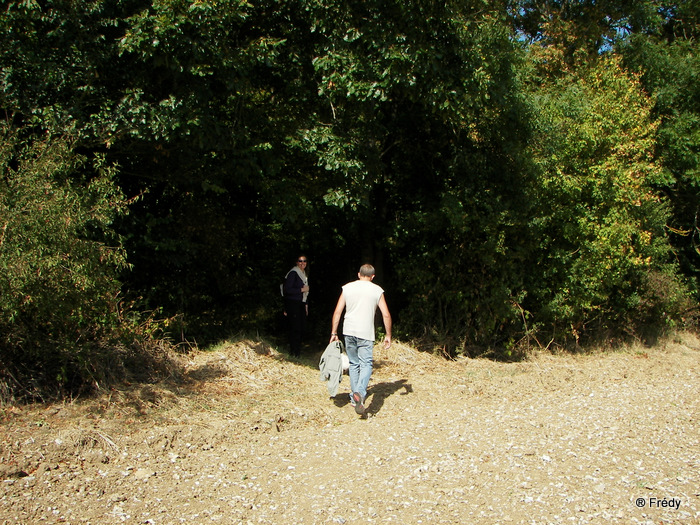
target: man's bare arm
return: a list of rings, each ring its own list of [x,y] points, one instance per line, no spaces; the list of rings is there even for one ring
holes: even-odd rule
[[[344,294],[342,291],[338,300],[332,319],[332,326],[330,342],[332,342],[338,339],[338,329],[341,317],[346,304]]]
[[[384,345],[387,349],[391,346],[392,328],[392,319],[383,293],[379,301],[378,305],[382,314],[383,321],[386,332],[386,335],[384,341]]]

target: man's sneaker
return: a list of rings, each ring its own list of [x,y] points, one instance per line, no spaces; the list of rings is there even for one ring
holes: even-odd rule
[[[353,392],[352,396],[354,403],[355,412],[359,415],[360,415],[364,414],[365,410],[360,394],[357,392]]]
[[[349,395],[350,401],[351,406],[355,407],[356,404],[353,396],[351,392]]]

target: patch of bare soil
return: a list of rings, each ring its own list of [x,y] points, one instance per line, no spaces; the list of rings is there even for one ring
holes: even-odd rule
[[[41,406],[0,408],[0,523],[307,524],[423,523],[428,524],[700,524],[700,341],[685,334],[653,349],[631,348],[619,352],[580,356],[536,353],[526,362],[509,364],[467,359],[449,362],[397,343],[388,351],[377,348],[366,417],[357,416],[348,401],[349,378],[343,377],[339,395],[331,400],[317,370],[319,353],[294,363],[265,344],[246,341],[221,345],[213,351],[191,353],[183,363],[185,373],[175,381],[154,385],[137,385],[90,400]]]

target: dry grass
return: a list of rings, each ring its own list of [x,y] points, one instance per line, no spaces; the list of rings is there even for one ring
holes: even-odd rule
[[[195,349],[186,354],[171,353],[169,363],[176,367],[166,378],[154,383],[135,383],[105,390],[93,398],[77,400],[53,406],[52,412],[60,411],[79,428],[88,428],[95,419],[121,421],[128,425],[171,424],[193,424],[207,426],[212,416],[226,421],[244,433],[274,431],[295,427],[335,425],[342,413],[335,409],[347,402],[342,395],[328,402],[325,382],[320,380],[318,367],[321,351],[306,356],[301,360],[291,360],[270,344],[261,340],[238,339],[223,342],[207,350]],[[373,383],[382,384],[403,377],[436,373],[455,364],[441,357],[418,351],[409,345],[395,341],[388,350],[377,344],[375,350],[375,371]],[[43,407],[24,408],[39,413],[35,418],[40,418]],[[341,392],[350,386],[346,375],[341,386]]]
[[[159,382],[125,384],[120,387],[103,390],[95,397],[49,405],[3,406],[0,419],[32,418],[39,427],[45,418],[59,413],[76,428],[89,428],[95,419],[122,421],[126,424],[192,423],[205,425],[209,416],[217,416],[254,432],[309,425],[335,424],[338,412],[327,400],[326,384],[319,379],[318,367],[319,351],[299,361],[290,359],[264,340],[240,339],[223,342],[208,350],[193,349],[187,354],[170,353],[167,361],[178,369]],[[406,385],[438,375],[458,374],[464,394],[497,395],[504,390],[503,383],[532,370],[538,381],[546,381],[552,368],[572,366],[572,361],[594,359],[596,354],[555,356],[546,351],[532,352],[527,361],[499,365],[486,358],[449,360],[437,355],[419,351],[407,344],[396,340],[388,350],[379,345],[375,346],[375,371],[372,383],[379,389]],[[658,347],[657,351],[675,345],[682,345],[692,349],[700,349],[700,340],[693,334],[682,332]],[[634,345],[617,350],[633,360],[644,358],[650,349]],[[350,387],[346,376],[341,384],[341,393]],[[343,396],[337,396],[335,404],[342,407],[345,402]]]
[[[377,368],[392,370],[398,370],[433,369],[437,367],[449,366],[449,361],[436,355],[418,351],[412,346],[399,342],[394,341],[389,349],[385,349],[381,346],[376,346],[374,355]]]

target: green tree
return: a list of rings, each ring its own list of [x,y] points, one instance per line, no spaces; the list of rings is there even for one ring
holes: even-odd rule
[[[45,394],[47,388],[78,390],[96,378],[92,375],[100,358],[100,347],[118,324],[117,305],[120,288],[117,274],[126,264],[120,241],[111,230],[112,221],[126,209],[123,197],[113,181],[115,168],[107,163],[102,155],[89,158],[74,151],[75,141],[69,135],[37,139],[24,136],[5,122],[0,127],[0,330],[0,382],[29,397]]]
[[[488,290],[488,300],[499,309],[508,299],[499,285],[495,300],[487,283],[477,282],[484,265],[495,261],[490,249],[497,245],[500,222],[518,192],[514,171],[518,160],[518,107],[513,80],[517,50],[501,7],[495,4],[479,9],[471,2],[351,3],[342,1],[315,5],[316,19],[324,21],[314,30],[322,34],[314,64],[320,76],[318,89],[321,96],[317,125],[302,134],[299,147],[315,155],[328,173],[327,203],[346,209],[351,221],[344,229],[349,244],[393,277],[387,284],[398,293],[392,299],[401,305],[402,317],[410,337],[433,333],[438,340],[456,342],[468,332],[478,332],[477,339],[493,337],[493,323],[481,330],[471,319],[486,321],[488,313],[476,314],[480,291]],[[465,241],[465,230],[480,234]],[[507,186],[514,192],[506,197],[499,195]]]
[[[514,27],[518,33],[529,41],[545,47],[549,50],[557,52],[566,63],[571,64],[582,56],[595,60],[599,53],[611,50],[614,45],[632,32],[645,31],[656,26],[659,21],[658,8],[655,1],[623,0],[513,0],[508,7]]]
[[[657,134],[657,155],[664,170],[664,175],[656,185],[668,198],[672,208],[672,215],[668,225],[671,241],[676,249],[684,273],[693,279],[695,291],[699,289],[700,235],[698,220],[700,209],[700,89],[696,78],[700,72],[700,62],[697,36],[699,31],[697,2],[664,2],[660,8],[660,21],[655,31],[635,33],[618,48],[628,68],[639,73],[642,85],[652,95],[654,102],[653,114],[660,122]]]
[[[537,126],[532,141],[532,157],[538,180],[533,189],[537,207],[530,224],[540,255],[533,263],[537,280],[530,283],[532,305],[540,310],[537,316],[562,335],[578,338],[587,331],[595,335],[637,334],[645,328],[663,329],[675,323],[686,295],[677,277],[665,228],[669,215],[668,204],[654,189],[664,175],[654,156],[657,122],[651,117],[652,103],[644,94],[637,79],[624,72],[618,59],[605,59],[545,85],[536,83],[531,96]],[[659,310],[666,312],[656,319]],[[665,290],[658,289],[662,281]]]

